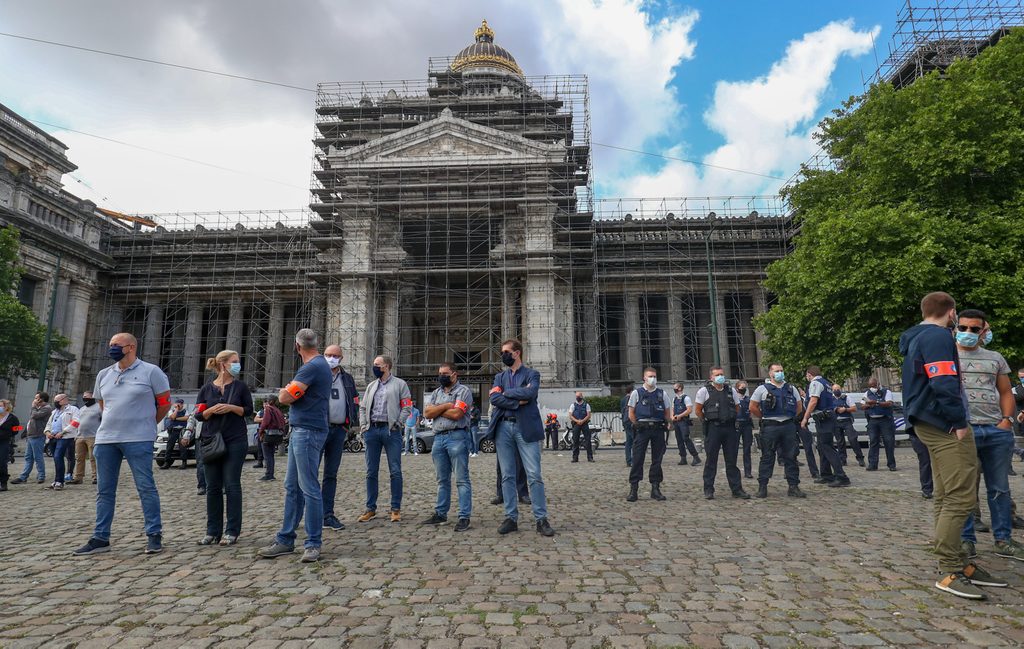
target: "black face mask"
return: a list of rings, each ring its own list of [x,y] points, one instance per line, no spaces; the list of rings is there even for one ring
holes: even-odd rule
[[[515,360],[512,352],[502,352],[501,357],[502,363],[506,366],[511,367],[515,362]]]
[[[453,384],[452,375],[443,374],[437,376],[437,382],[441,387],[445,388],[449,387]]]
[[[583,397],[577,397],[576,400],[577,403],[581,403],[584,401]]]
[[[96,400],[93,398],[86,398],[82,400],[86,407],[90,407],[96,403]]]
[[[746,389],[745,387],[743,388],[739,388],[738,387],[737,392],[742,395],[746,393]]]
[[[834,391],[833,392],[834,396],[838,397],[841,396],[842,392],[838,390]]]

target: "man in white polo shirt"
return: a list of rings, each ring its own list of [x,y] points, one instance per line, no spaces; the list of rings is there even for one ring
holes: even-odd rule
[[[110,551],[109,539],[122,460],[127,460],[140,498],[148,540],[145,554],[155,554],[162,551],[162,528],[159,497],[153,475],[153,446],[157,433],[157,423],[165,417],[171,406],[169,383],[165,373],[156,366],[137,358],[137,339],[129,333],[117,333],[110,339],[108,354],[116,363],[98,373],[93,393],[102,411],[102,419],[96,434],[94,450],[98,478],[95,531],[86,544],[72,553],[78,556]]]

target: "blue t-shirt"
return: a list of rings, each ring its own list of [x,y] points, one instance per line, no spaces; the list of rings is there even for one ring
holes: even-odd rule
[[[306,428],[319,431],[328,431],[328,418],[330,395],[332,380],[331,370],[323,356],[318,355],[300,367],[293,380],[308,385],[302,398],[291,404],[289,412],[289,422],[292,426]]]

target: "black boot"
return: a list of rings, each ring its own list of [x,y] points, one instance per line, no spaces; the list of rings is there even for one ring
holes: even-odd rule
[[[651,493],[651,499],[658,501],[664,501],[668,499],[662,494],[660,488],[660,484],[652,484]]]
[[[796,485],[790,485],[788,489],[788,496],[796,498],[806,498],[806,494]]]
[[[630,491],[628,496],[626,500],[629,502],[636,502],[638,498],[638,483],[630,483]]]
[[[761,484],[758,489],[756,493],[756,497],[762,499],[767,497],[767,484]]]

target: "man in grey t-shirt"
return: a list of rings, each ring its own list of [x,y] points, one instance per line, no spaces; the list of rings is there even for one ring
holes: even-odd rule
[[[434,440],[431,452],[438,484],[438,492],[434,514],[423,523],[434,525],[446,522],[451,503],[451,474],[455,472],[458,496],[458,521],[454,531],[459,532],[469,529],[472,509],[472,490],[468,465],[469,454],[476,447],[469,430],[470,421],[469,413],[473,405],[473,396],[471,390],[459,382],[457,368],[453,362],[440,364],[437,378],[438,386],[430,396],[430,405],[425,405],[424,416],[432,421]]]
[[[1012,506],[1008,475],[1014,441],[1012,428],[1015,412],[1015,406],[1009,377],[1010,367],[1001,354],[981,347],[981,340],[988,328],[987,316],[979,310],[969,309],[960,312],[956,335],[956,340],[969,422],[972,429],[981,471],[984,475],[991,518],[991,528],[995,543],[995,555],[1024,561],[1024,545],[1012,539]],[[974,528],[976,514],[967,518],[961,537],[968,559],[974,552],[974,545],[977,541]]]
[[[108,353],[114,364],[100,371],[93,392],[102,412],[102,419],[97,430],[94,451],[97,467],[97,513],[94,533],[85,545],[72,552],[78,556],[110,551],[109,540],[115,505],[116,493],[122,461],[126,460],[131,470],[142,507],[148,540],[145,554],[155,554],[162,551],[162,527],[159,497],[153,475],[153,447],[157,434],[157,423],[165,417],[171,407],[170,390],[166,375],[157,367],[138,358],[136,337],[128,333],[117,333],[110,339]]]

